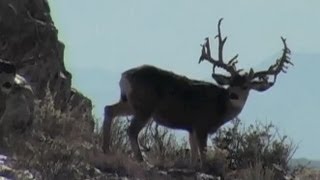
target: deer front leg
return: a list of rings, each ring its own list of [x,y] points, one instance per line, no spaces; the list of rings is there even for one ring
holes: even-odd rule
[[[200,168],[202,168],[206,158],[207,148],[208,133],[206,132],[198,132],[197,135],[197,140],[199,148],[200,156]]]
[[[149,118],[147,117],[142,117],[134,116],[130,125],[128,129],[129,140],[131,145],[132,150],[137,161],[142,162],[143,160],[142,154],[140,149],[139,147],[138,140],[138,136],[143,127],[147,124]]]
[[[193,168],[194,167],[198,164],[197,163],[199,155],[199,151],[196,141],[196,136],[195,131],[191,131],[193,132],[189,132],[189,137],[190,153],[190,164]]]
[[[202,130],[198,130],[194,132],[195,143],[197,147],[198,152],[198,156],[200,153],[199,163],[198,161],[200,169],[201,168],[203,167],[206,156],[207,145],[207,141],[208,135],[207,131]]]

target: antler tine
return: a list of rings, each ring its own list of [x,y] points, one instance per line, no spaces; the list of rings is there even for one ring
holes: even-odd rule
[[[218,54],[219,54],[218,56],[219,58],[218,60],[221,64],[223,61],[223,48],[225,43],[227,39],[227,37],[226,37],[222,39],[221,32],[221,23],[223,19],[224,18],[221,18],[218,23],[218,36],[217,34],[215,38],[218,38],[219,43],[217,44],[219,44],[218,51],[219,49]]]
[[[288,68],[287,64],[291,65],[295,65],[290,61],[290,56],[289,56],[291,53],[290,49],[287,47],[286,40],[285,38],[281,37],[281,39],[284,45],[283,53],[281,57],[278,59],[277,60],[275,64],[271,65],[268,69],[268,70],[257,72],[253,74],[252,79],[259,78],[260,80],[267,81],[268,77],[268,75],[274,75],[274,79],[273,83],[275,83],[277,78],[277,75],[281,72],[282,72],[286,73],[286,69]]]
[[[202,53],[199,59],[199,62],[197,63],[201,63],[204,59],[212,64],[213,64],[213,73],[215,73],[215,68],[218,67],[222,68],[229,72],[232,76],[236,74],[238,74],[238,72],[235,65],[236,65],[238,61],[236,60],[238,56],[239,55],[235,55],[231,60],[229,60],[227,64],[224,63],[223,58],[223,48],[225,43],[227,39],[227,37],[222,38],[221,31],[221,23],[223,19],[224,18],[221,18],[218,23],[218,35],[215,36],[215,38],[218,38],[218,58],[217,60],[212,57],[211,58],[211,53],[210,48],[209,37],[205,38],[205,43],[201,45],[202,47]]]

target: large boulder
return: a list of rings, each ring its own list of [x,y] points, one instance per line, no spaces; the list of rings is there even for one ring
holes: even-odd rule
[[[36,98],[41,100],[45,97],[48,90],[53,97],[55,108],[63,112],[72,109],[71,114],[78,117],[80,113],[84,118],[78,119],[88,122],[88,128],[93,129],[92,105],[90,100],[78,92],[71,88],[72,75],[66,69],[64,63],[64,44],[58,40],[58,32],[50,16],[50,9],[46,0],[0,0],[0,59],[8,61],[16,67],[16,71],[31,87]],[[3,105],[0,105],[0,113],[5,111]],[[3,95],[0,95],[1,101],[3,101]]]

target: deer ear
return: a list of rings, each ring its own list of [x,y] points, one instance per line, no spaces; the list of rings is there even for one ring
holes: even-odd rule
[[[268,89],[274,85],[274,83],[270,82],[262,83],[264,82],[251,82],[250,87],[250,88],[260,92],[262,92]]]
[[[230,77],[229,77],[222,75],[216,74],[212,74],[212,78],[220,85],[229,85],[230,83]]]

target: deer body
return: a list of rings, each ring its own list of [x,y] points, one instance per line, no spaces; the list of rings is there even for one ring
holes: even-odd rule
[[[129,127],[129,137],[131,134],[132,139],[136,139],[140,131],[149,120],[152,119],[159,124],[174,129],[179,129],[188,131],[190,135],[194,133],[195,138],[189,138],[196,143],[202,142],[201,149],[205,149],[208,134],[213,133],[222,125],[232,119],[240,113],[244,105],[249,93],[248,89],[242,89],[237,92],[237,88],[230,87],[227,89],[208,82],[193,80],[153,66],[148,65],[144,65],[139,67],[128,70],[123,73],[120,82],[121,98],[119,102],[113,105],[105,107],[105,125],[105,131],[110,128],[111,120],[117,116],[129,115],[133,115],[133,125]],[[193,160],[194,162],[198,154],[193,154]],[[135,156],[140,156],[139,150]],[[111,138],[109,134],[105,139]],[[193,152],[197,153],[198,149]],[[138,146],[137,144],[132,146]]]
[[[220,125],[229,120],[224,118],[232,118],[237,115],[241,111],[242,107],[238,108],[232,106],[232,102],[229,99],[229,95],[228,90],[211,83],[189,79],[185,77],[177,75],[171,72],[160,69],[153,66],[145,65],[140,67],[131,69],[123,73],[122,78],[126,79],[130,88],[127,92],[125,89],[121,89],[123,100],[127,99],[134,111],[140,111],[139,104],[142,104],[141,110],[142,109],[147,112],[141,112],[146,114],[158,123],[169,128],[186,130],[190,132],[197,126],[203,130],[207,128],[210,129]],[[232,114],[233,117],[227,117],[226,114]]]
[[[220,27],[222,19],[219,20],[218,27],[218,34],[216,37],[219,43],[218,52],[218,59],[214,59],[211,55],[209,39],[202,45],[202,53],[199,60],[199,63],[205,60],[213,65],[212,78],[216,81],[218,85],[212,83],[190,79],[184,76],[178,75],[172,72],[148,65],[145,65],[127,70],[123,73],[119,83],[121,92],[121,97],[119,102],[115,104],[106,106],[103,127],[103,144],[102,148],[105,153],[109,151],[112,121],[115,117],[133,115],[128,131],[129,139],[133,151],[137,160],[142,161],[143,160],[138,143],[138,134],[150,119],[161,125],[174,129],[179,129],[189,131],[189,142],[191,150],[191,158],[193,163],[200,158],[200,166],[204,157],[208,134],[216,132],[218,128],[230,120],[236,117],[242,110],[248,97],[250,90],[264,91],[273,86],[279,73],[287,68],[286,64],[292,64],[289,57],[290,51],[287,47],[285,39],[282,38],[284,47],[282,56],[272,65],[265,71],[254,72],[251,68],[249,72],[240,74],[236,67],[238,54],[231,59],[226,64],[223,59],[223,48],[226,41],[226,37],[222,38]],[[230,76],[215,73],[216,67],[226,70]],[[274,77],[273,82],[269,82],[269,75]]]

